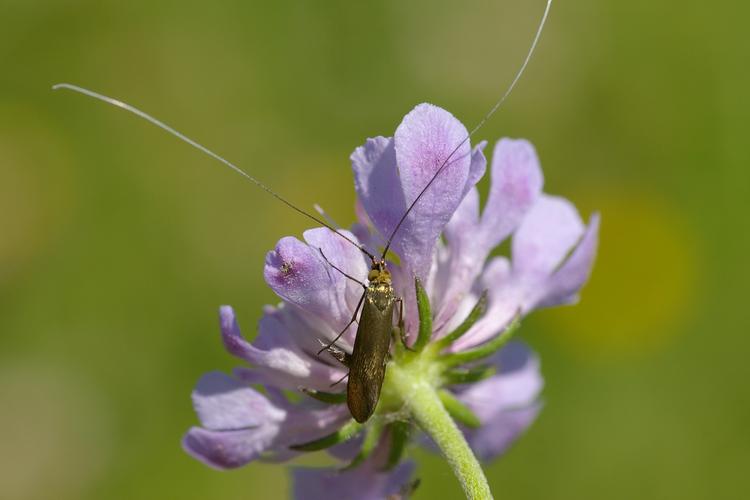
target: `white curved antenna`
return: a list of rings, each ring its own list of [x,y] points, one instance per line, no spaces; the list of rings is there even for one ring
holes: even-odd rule
[[[143,111],[131,105],[119,100],[76,85],[65,83],[60,83],[53,86],[52,90],[67,89],[85,95],[123,109],[138,116],[181,140],[228,167],[252,182],[272,196],[279,200],[297,212],[334,232],[356,247],[374,261],[374,256],[362,245],[357,243],[328,223],[296,206],[282,196],[260,181],[221,156],[212,151],[168,125]]]
[[[551,6],[553,0],[547,0],[545,8],[541,19],[530,47],[522,64],[511,83],[505,92],[496,102],[490,110],[459,144],[450,153],[430,180],[420,192],[412,203],[407,209],[390,235],[380,259],[384,259],[388,251],[395,236],[411,211],[438,176],[447,166],[455,154],[495,113],[501,106],[509,96],[524,72],[535,50],[546,22]]]

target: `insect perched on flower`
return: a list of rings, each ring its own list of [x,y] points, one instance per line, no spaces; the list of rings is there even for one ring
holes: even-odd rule
[[[535,151],[527,141],[502,139],[493,146],[489,195],[481,213],[476,184],[486,171],[485,143],[464,150],[410,213],[392,244],[396,258],[389,263],[395,293],[406,300],[403,326],[408,345],[394,340],[380,402],[365,426],[353,420],[346,405],[343,387],[333,385],[348,373],[335,356],[316,353],[345,327],[362,294],[362,287],[330,266],[353,276],[367,275],[368,261],[359,250],[326,228],[307,230],[303,241],[285,236],[266,257],[265,280],[283,301],[278,307],[266,307],[257,338],[251,344],[242,337],[231,307],[220,309],[222,338],[228,351],[249,363],[228,376],[214,371],[200,380],[192,398],[202,426],[191,429],[183,439],[187,452],[215,468],[233,468],[258,459],[288,459],[305,451],[325,449],[355,466],[342,471],[296,469],[297,490],[306,498],[381,498],[409,487],[411,467],[400,462],[414,423],[430,433],[425,398],[435,397],[459,423],[469,443],[479,457],[487,460],[500,454],[533,421],[540,407],[538,397],[542,384],[537,357],[522,343],[508,341],[520,317],[537,308],[574,302],[590,271],[596,248],[598,219],[595,215],[586,226],[568,200],[542,193],[543,177]],[[463,125],[444,109],[423,103],[406,115],[393,136],[370,139],[352,154],[359,221],[345,235],[370,249],[379,247],[446,153],[467,132]],[[489,257],[493,249],[512,236],[511,257]],[[337,343],[342,352],[351,353],[355,332],[350,328]],[[284,394],[301,389],[309,396],[293,402]],[[439,447],[441,437],[430,434]]]
[[[392,137],[370,138],[351,155],[357,198],[357,221],[348,232],[302,210],[238,167],[153,117],[125,103],[70,84],[56,85],[117,105],[153,123],[233,169],[299,213],[323,226],[304,232],[303,239],[283,237],[265,259],[265,280],[283,302],[266,308],[253,343],[242,337],[231,306],[220,308],[221,335],[227,350],[248,363],[229,375],[214,371],[200,378],[192,399],[202,426],[189,429],[182,442],[187,453],[218,469],[235,468],[256,460],[285,461],[307,451],[326,450],[343,463],[339,469],[294,469],[295,497],[311,499],[404,499],[416,487],[406,449],[417,429],[425,433],[446,457],[468,498],[492,498],[477,458],[488,460],[501,454],[532,422],[540,409],[538,397],[543,384],[537,357],[522,342],[509,342],[522,317],[537,308],[573,303],[589,275],[595,257],[599,219],[595,214],[586,225],[568,200],[542,193],[543,177],[535,150],[524,140],[501,139],[493,146],[489,194],[482,210],[476,185],[486,172],[485,141],[471,148],[470,138],[499,107],[521,76],[537,43],[551,4],[549,0],[529,53],[508,90],[471,133],[445,109],[422,103],[405,116]],[[510,237],[510,256],[491,256],[494,249]]]

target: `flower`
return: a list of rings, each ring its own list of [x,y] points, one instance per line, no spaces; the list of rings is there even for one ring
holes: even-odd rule
[[[362,286],[332,267],[361,280],[368,275],[369,262],[358,248],[325,227],[304,231],[303,241],[285,236],[266,257],[264,279],[283,301],[278,307],[267,307],[252,344],[242,337],[231,307],[221,307],[221,336],[228,351],[250,364],[236,369],[232,376],[212,372],[200,379],[192,398],[202,426],[190,429],[182,442],[188,453],[209,465],[221,469],[237,467],[257,459],[286,460],[305,450],[328,448],[333,454],[355,443],[344,457],[355,465],[331,479],[331,471],[295,470],[295,493],[300,498],[325,498],[336,487],[338,498],[361,498],[365,489],[377,499],[409,487],[412,466],[399,461],[406,441],[404,427],[418,412],[410,413],[409,395],[393,381],[409,366],[418,366],[418,378],[441,399],[447,411],[461,422],[463,433],[476,454],[486,461],[500,455],[532,423],[541,407],[538,398],[543,384],[537,356],[521,342],[506,343],[517,318],[541,307],[574,303],[590,272],[596,250],[599,219],[595,214],[586,226],[570,201],[542,193],[543,178],[536,152],[528,141],[503,139],[493,146],[489,195],[481,213],[476,184],[486,171],[485,141],[471,149],[466,128],[447,111],[429,104],[420,104],[405,117],[393,136],[369,139],[351,155],[357,198],[357,224],[343,234],[373,251],[383,248],[404,214],[459,143],[450,160],[403,221],[390,246],[397,257],[388,261],[396,295],[404,299],[404,330],[412,352],[395,342],[379,407],[364,427],[352,421],[342,398],[347,370],[330,352],[317,353],[348,325],[363,293]],[[335,345],[345,353],[352,350],[357,325],[349,327]],[[489,257],[494,248],[512,236],[510,256]],[[416,337],[424,325],[430,326],[427,348]],[[286,394],[303,389],[313,397],[291,398]]]

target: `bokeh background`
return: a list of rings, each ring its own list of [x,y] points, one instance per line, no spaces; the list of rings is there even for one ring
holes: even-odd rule
[[[156,129],[120,111],[70,93],[52,93],[50,85],[62,81],[78,83],[141,106],[240,164],[306,208],[317,201],[343,225],[353,222],[353,190],[348,155],[370,135],[389,135],[412,106],[425,100],[447,108],[468,125],[476,122],[506,87],[523,58],[543,8],[543,1],[385,2],[363,6],[347,1],[200,2],[0,0],[0,497],[5,499],[284,498],[290,491],[284,467],[256,464],[228,474],[210,470],[183,454],[178,443],[183,431],[196,422],[188,395],[202,372],[236,366],[219,342],[216,314],[219,304],[234,304],[247,333],[253,332],[263,304],[277,301],[262,280],[263,257],[282,235],[299,235],[309,223],[232,173]],[[504,457],[486,468],[498,498],[611,499],[732,499],[747,496],[750,461],[750,322],[748,284],[750,169],[750,77],[747,3],[725,0],[711,2],[566,0],[555,5],[537,53],[506,107],[478,134],[478,138],[527,137],[537,146],[546,175],[546,190],[572,198],[585,216],[598,209],[603,215],[600,256],[580,306],[537,313],[524,324],[523,336],[541,354],[546,382],[544,412],[528,434]],[[460,490],[440,458],[416,450],[422,484],[415,498],[460,498]]]

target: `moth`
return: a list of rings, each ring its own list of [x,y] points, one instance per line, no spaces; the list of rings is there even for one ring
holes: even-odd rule
[[[132,105],[76,85],[61,83],[53,86],[54,90],[65,89],[80,93],[118,107],[136,115],[171,134],[233,170],[296,212],[327,228],[363,252],[371,260],[371,266],[365,282],[348,274],[331,263],[321,251],[321,255],[328,264],[347,278],[360,284],[364,290],[350,322],[332,341],[321,349],[318,355],[327,350],[348,367],[347,404],[353,418],[360,423],[367,421],[376,409],[385,375],[391,340],[394,330],[394,314],[398,303],[399,324],[403,317],[403,301],[395,294],[386,256],[395,237],[410,213],[433,183],[449,165],[455,154],[495,113],[506,100],[524,72],[536,48],[551,6],[551,0],[547,0],[545,9],[530,47],[522,64],[508,88],[464,139],[457,144],[446,157],[414,200],[406,209],[388,238],[380,255],[376,255],[319,217],[299,207],[236,165],[168,125]],[[345,353],[336,347],[335,343],[357,320],[359,314],[359,319],[352,353]]]

